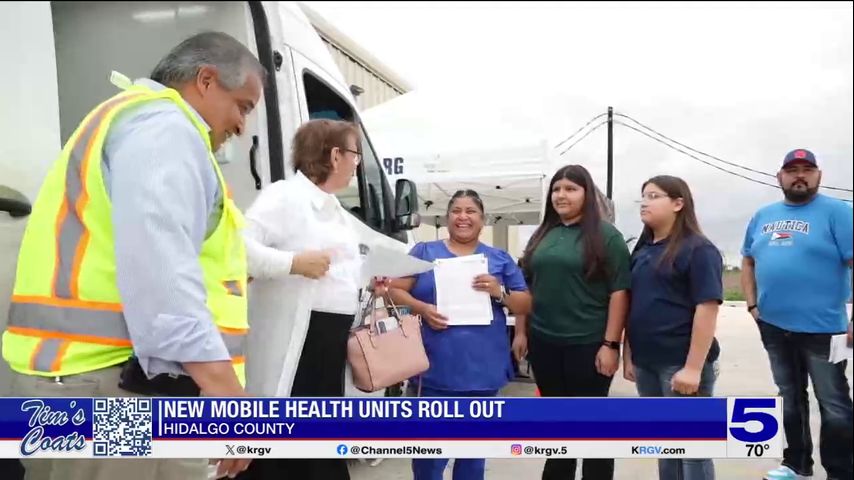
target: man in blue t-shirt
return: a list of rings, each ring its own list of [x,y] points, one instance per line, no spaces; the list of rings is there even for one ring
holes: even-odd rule
[[[813,474],[812,441],[809,424],[807,386],[810,377],[821,409],[820,454],[829,480],[852,479],[852,402],[845,373],[847,361],[836,364],[828,362],[830,338],[851,328],[845,305],[851,294],[850,276],[854,230],[852,208],[844,202],[818,193],[821,177],[814,154],[808,150],[798,149],[787,154],[777,176],[786,200],[763,207],[753,216],[747,229],[742,250],[743,260],[742,283],[749,310],[758,323],[764,346],[768,353],[774,380],[783,398],[785,435],[787,443],[781,467],[768,473],[765,478],[771,480],[808,478]]]

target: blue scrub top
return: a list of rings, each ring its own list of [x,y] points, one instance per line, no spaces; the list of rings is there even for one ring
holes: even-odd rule
[[[424,388],[449,392],[495,392],[507,384],[514,374],[510,356],[510,341],[507,333],[504,309],[499,303],[493,301],[493,322],[489,325],[451,326],[442,331],[434,330],[424,322],[422,326],[422,338],[430,364],[429,370],[420,376]],[[482,254],[487,258],[489,273],[497,279],[507,291],[526,291],[527,287],[522,272],[507,252],[479,243],[474,254]],[[418,243],[412,248],[410,255],[426,261],[457,257],[447,247],[443,240]],[[419,301],[436,305],[435,273],[429,271],[416,276],[416,281],[410,293]]]

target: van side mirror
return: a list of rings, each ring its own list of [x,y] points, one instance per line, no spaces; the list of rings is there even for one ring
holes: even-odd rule
[[[30,203],[26,197],[21,193],[9,187],[0,184],[0,211],[4,211],[14,218],[28,216],[31,212],[32,208]]]
[[[418,197],[415,183],[410,180],[404,179],[397,179],[395,187],[395,231],[409,230],[419,227],[421,220],[418,211]]]

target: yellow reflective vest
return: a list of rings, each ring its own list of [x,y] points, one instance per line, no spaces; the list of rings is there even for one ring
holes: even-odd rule
[[[241,384],[245,384],[243,344],[248,330],[246,293],[247,271],[245,247],[239,231],[243,224],[243,217],[231,199],[222,173],[213,156],[207,127],[199,120],[177,91],[168,88],[157,92],[136,84],[93,109],[77,128],[49,172],[33,207],[20,249],[8,325],[2,339],[3,356],[14,371],[27,375],[62,376],[84,373],[123,363],[131,357],[133,347],[126,324],[116,280],[116,265],[110,201],[102,176],[102,153],[105,140],[113,121],[120,112],[147,102],[166,99],[174,102],[194,125],[208,147],[210,161],[218,177],[224,203],[221,217],[215,229],[203,243],[199,259],[207,295],[207,305],[227,347]]]

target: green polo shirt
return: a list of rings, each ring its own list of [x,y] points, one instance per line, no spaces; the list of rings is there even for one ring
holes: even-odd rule
[[[629,289],[631,284],[630,254],[621,233],[611,223],[603,222],[602,227],[606,258],[609,273],[607,279],[588,281],[584,274],[584,246],[579,225],[558,225],[548,232],[534,252],[531,261],[531,291],[533,298],[533,310],[531,316],[531,327],[536,333],[561,344],[583,344],[601,342],[604,338],[607,322],[609,299],[612,292]]]

